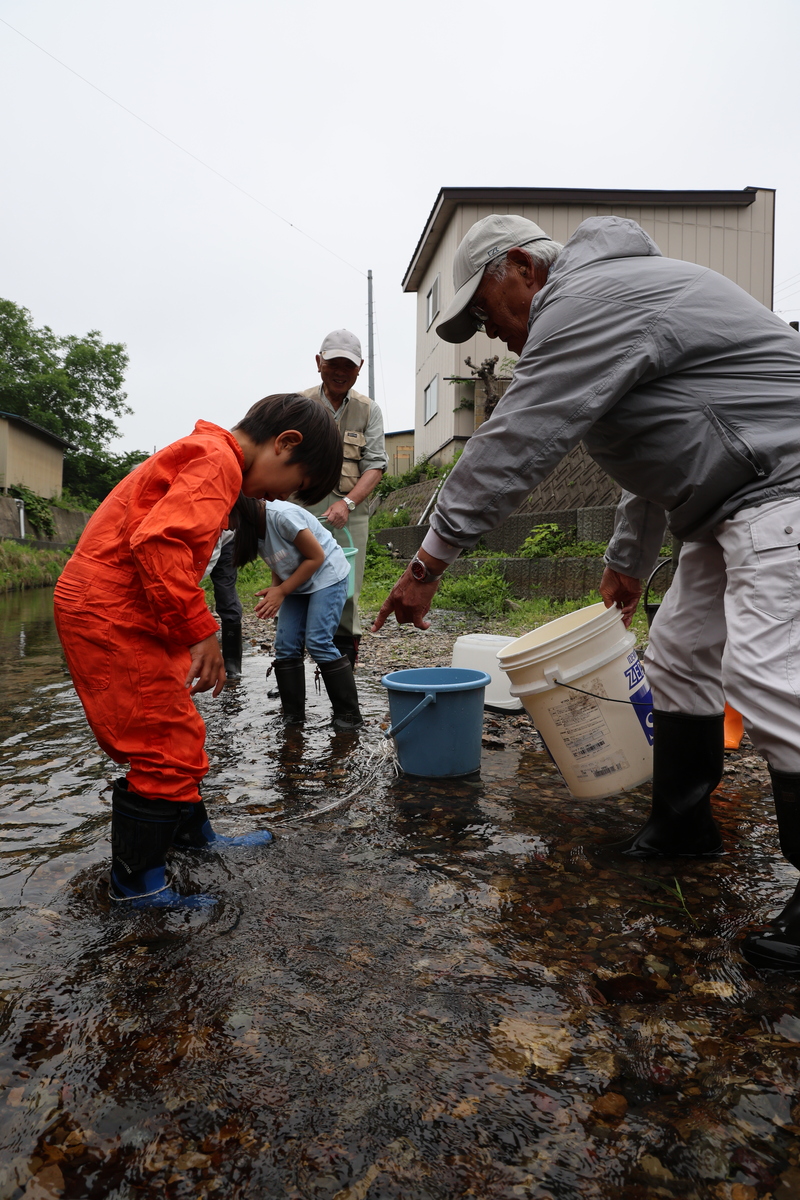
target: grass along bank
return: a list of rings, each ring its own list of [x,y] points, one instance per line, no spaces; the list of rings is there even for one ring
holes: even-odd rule
[[[13,541],[0,539],[0,590],[5,592],[36,587],[53,586],[56,582],[70,556],[70,552],[65,550],[53,550],[37,548]]]

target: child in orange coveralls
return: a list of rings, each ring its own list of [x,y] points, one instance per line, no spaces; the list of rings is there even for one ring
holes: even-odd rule
[[[136,908],[207,907],[216,902],[209,896],[181,896],[166,882],[165,859],[169,848],[193,849],[221,843],[262,844],[273,839],[267,830],[225,840],[214,833],[197,787],[209,768],[204,748],[205,726],[191,699],[195,693],[223,689],[225,673],[214,621],[198,584],[239,494],[273,500],[295,495],[305,503],[315,503],[331,491],[340,473],[343,446],[335,422],[317,401],[292,394],[270,396],[256,403],[232,432],[199,420],[192,434],[164,448],[131,472],[95,511],[55,588],[56,625],[74,683],[99,746],[117,763],[129,762],[130,770],[113,788],[111,898]]]

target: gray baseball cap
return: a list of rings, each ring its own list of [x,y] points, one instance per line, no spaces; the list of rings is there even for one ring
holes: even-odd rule
[[[535,223],[521,216],[513,214],[504,215],[492,214],[475,223],[462,240],[456,252],[453,265],[454,298],[436,329],[437,334],[445,341],[459,343],[469,340],[476,332],[475,323],[467,311],[480,284],[486,267],[491,261],[514,247],[520,247],[536,241],[553,240]]]
[[[319,352],[321,359],[330,360],[341,357],[348,359],[359,367],[362,362],[362,353],[360,340],[352,333],[344,328],[330,333],[324,338]]]

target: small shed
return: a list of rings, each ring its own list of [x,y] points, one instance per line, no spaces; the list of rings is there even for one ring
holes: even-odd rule
[[[414,466],[414,429],[389,432],[385,433],[385,447],[388,461],[387,473],[396,476],[404,474]]]
[[[13,486],[23,486],[48,500],[60,497],[62,490],[64,450],[70,448],[70,444],[56,434],[21,416],[0,411],[0,490],[4,491]]]

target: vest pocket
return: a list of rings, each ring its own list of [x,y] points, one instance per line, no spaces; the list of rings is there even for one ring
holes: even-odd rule
[[[366,443],[366,439],[363,432],[351,430],[345,430],[342,435],[344,458],[347,460],[360,460],[363,454]]]
[[[339,490],[346,494],[353,488],[360,478],[360,470],[357,462],[344,458],[342,466],[339,484]]]

